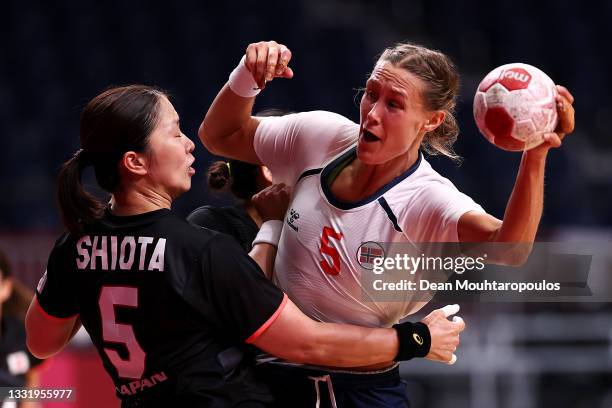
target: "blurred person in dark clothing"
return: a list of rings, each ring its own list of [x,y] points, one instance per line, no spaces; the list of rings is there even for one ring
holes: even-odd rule
[[[0,387],[35,387],[39,385],[39,379],[38,366],[43,362],[31,355],[26,346],[26,336],[24,322],[25,313],[33,295],[30,291],[13,276],[12,268],[7,255],[0,249]],[[11,402],[5,402],[2,408],[11,406]],[[29,403],[23,405],[32,408],[37,405]]]

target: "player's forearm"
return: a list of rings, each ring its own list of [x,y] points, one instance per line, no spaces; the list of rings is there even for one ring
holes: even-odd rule
[[[302,363],[339,367],[360,367],[390,362],[394,360],[402,361],[417,357],[426,357],[432,345],[430,328],[426,324],[405,322],[388,329],[358,327],[358,326],[317,322],[304,315],[289,299],[279,315],[269,327],[253,341],[256,346],[265,351],[286,360]]]
[[[289,299],[276,320],[257,338],[253,342],[258,348],[286,360],[301,363],[340,367],[365,366],[392,361],[398,353],[400,344],[398,333],[395,329],[371,329],[356,326],[317,322],[303,314],[294,303]]]
[[[339,367],[349,367],[373,365],[393,361],[398,353],[399,342],[397,333],[395,329],[371,329],[357,326],[322,323],[317,323],[317,328],[313,332],[313,337],[307,341],[308,346],[303,351],[299,362],[320,365]]]
[[[544,180],[546,153],[528,151],[523,154],[515,185],[506,208],[502,225],[495,235],[494,242],[515,242],[532,243],[535,238],[541,218],[543,209]]]
[[[277,250],[275,246],[267,243],[260,243],[255,245],[249,253],[249,256],[257,263],[264,273],[269,279],[272,279],[275,259],[276,253]]]
[[[206,148],[213,153],[219,153],[219,146],[223,145],[225,140],[242,129],[247,126],[251,118],[251,114],[255,98],[245,98],[237,95],[226,84],[221,90],[213,102],[200,126],[198,133],[200,139]]]

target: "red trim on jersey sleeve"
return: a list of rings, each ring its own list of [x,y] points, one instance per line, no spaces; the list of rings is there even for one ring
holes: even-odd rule
[[[283,300],[277,309],[268,320],[253,333],[250,337],[246,339],[245,343],[252,343],[258,339],[274,322],[280,315],[285,306],[288,301],[288,297],[287,294],[284,294]]]
[[[78,313],[75,314],[70,316],[64,317],[57,317],[50,314],[43,309],[38,300],[38,294],[37,294],[34,299],[34,303],[45,318],[52,321],[64,321],[70,319],[72,319],[79,315]]]

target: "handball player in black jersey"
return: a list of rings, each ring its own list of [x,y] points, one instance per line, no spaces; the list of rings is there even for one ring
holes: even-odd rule
[[[178,116],[165,94],[151,87],[134,85],[106,90],[88,103],[81,116],[80,149],[62,168],[58,181],[58,195],[63,222],[68,231],[56,241],[26,318],[27,343],[31,353],[40,358],[47,358],[62,350],[82,324],[89,334],[115,386],[123,407],[187,406],[192,407],[263,407],[271,401],[269,391],[253,377],[250,361],[225,352],[248,342],[269,353],[291,361],[340,367],[361,366],[387,361],[424,357],[448,360],[459,341],[460,328],[441,315],[429,320],[427,325],[406,323],[391,329],[371,329],[354,326],[315,322],[301,313],[285,294],[267,280],[255,262],[229,237],[188,223],[174,214],[170,208],[174,199],[190,189],[191,184],[194,143],[180,131]],[[81,182],[82,171],[92,165],[99,186],[112,195],[107,206],[85,191]]]

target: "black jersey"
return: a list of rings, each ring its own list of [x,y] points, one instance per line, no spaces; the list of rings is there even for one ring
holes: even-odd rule
[[[187,399],[190,406],[222,407],[233,406],[242,401],[269,401],[268,389],[253,380],[249,361],[239,358],[226,358],[223,353],[234,346],[251,342],[269,326],[287,301],[287,297],[267,280],[255,262],[229,237],[191,224],[164,209],[134,216],[118,217],[107,212],[103,219],[90,227],[80,236],[65,235],[58,240],[50,256],[47,268],[37,291],[38,301],[46,313],[60,318],[78,315],[90,335],[102,358],[104,366],[114,381],[118,396],[126,402],[139,401],[139,406],[153,405],[145,402],[153,397],[158,404],[162,396]]]
[[[242,207],[215,207],[206,205],[198,208],[188,215],[187,220],[191,223],[233,236],[239,243],[245,251],[249,252],[259,229],[257,225],[246,212]]]
[[[24,322],[20,319],[10,316],[3,316],[0,322],[0,386],[5,387],[20,387],[25,386],[26,380],[25,375],[31,369],[43,362],[35,357],[27,350]]]

